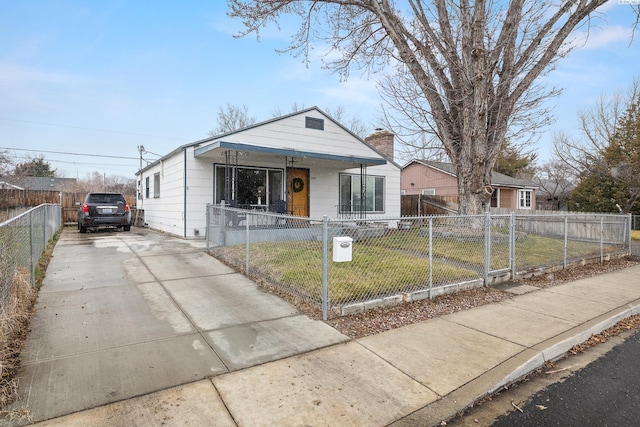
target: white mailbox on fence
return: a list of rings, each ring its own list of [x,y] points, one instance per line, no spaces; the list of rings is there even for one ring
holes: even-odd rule
[[[333,238],[333,262],[348,262],[352,261],[352,246],[353,238],[346,236],[339,236]]]

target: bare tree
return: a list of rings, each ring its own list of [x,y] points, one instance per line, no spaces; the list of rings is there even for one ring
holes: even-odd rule
[[[353,133],[361,138],[365,137],[374,130],[369,126],[368,126],[357,116],[349,114],[343,106],[339,104],[339,106],[333,109],[329,109],[325,110],[327,114],[340,123],[346,127]]]
[[[368,73],[396,66],[390,82],[401,87],[397,94],[387,93],[388,97],[415,95],[408,119],[431,131],[442,144],[457,173],[461,213],[480,213],[491,199],[490,176],[500,149],[511,128],[527,131],[526,118],[541,106],[541,100],[558,92],[535,84],[572,47],[570,36],[579,25],[589,25],[593,14],[607,0],[571,0],[560,2],[513,0],[508,2],[498,1],[409,0],[400,7],[392,0],[250,0],[229,0],[229,17],[242,19],[245,30],[240,36],[258,32],[266,25],[277,24],[284,15],[297,15],[303,22],[286,51],[307,58],[315,41],[327,42],[337,55],[325,65],[346,77],[355,66]]]
[[[218,127],[208,132],[209,136],[214,136],[240,129],[247,126],[254,124],[256,121],[255,117],[248,116],[248,108],[244,105],[240,107],[228,104],[224,107],[219,108],[217,121]]]
[[[81,193],[94,191],[99,192],[105,191],[112,192],[119,192],[126,195],[134,196],[136,193],[136,180],[126,177],[115,175],[106,176],[106,174],[96,171],[95,171],[90,174],[87,174],[85,179],[80,179],[67,183],[64,191]]]
[[[625,111],[640,98],[640,79],[635,79],[627,91],[612,94],[602,95],[593,107],[579,111],[578,115],[581,137],[573,138],[564,133],[554,134],[554,159],[564,165],[565,174],[569,174],[574,178],[582,174],[595,171],[597,166],[602,164],[606,149],[614,138],[620,118],[624,115]]]
[[[571,138],[563,134],[556,136],[554,143],[554,156],[562,166],[566,176],[576,177],[576,186],[569,201],[571,207],[581,210],[610,212],[637,212],[640,208],[640,187],[638,179],[640,172],[640,80],[636,79],[627,91],[601,97],[592,108],[578,112],[581,134],[581,138]]]
[[[533,182],[539,187],[536,193],[537,209],[550,210],[566,210],[571,193],[575,187],[575,182],[571,177],[566,175],[566,166],[561,162],[552,160],[536,168],[536,173],[533,178]]]
[[[345,126],[353,133],[361,138],[363,138],[369,134],[371,130],[359,117],[350,115],[342,105],[340,105],[334,109],[323,109],[326,113],[339,123]],[[295,101],[290,108],[289,112],[296,112],[305,109],[304,104],[299,104]],[[271,111],[272,117],[279,117],[289,113],[284,112],[278,107]]]
[[[0,176],[6,176],[11,171],[12,167],[12,161],[9,152],[5,150],[0,152]]]
[[[288,111],[284,111],[279,108],[281,107],[276,107],[271,111],[271,115],[273,118],[280,117],[289,113],[296,112],[303,110],[306,108],[304,104],[299,104],[295,101],[290,107]]]

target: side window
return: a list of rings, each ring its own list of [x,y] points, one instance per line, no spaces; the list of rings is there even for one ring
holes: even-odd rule
[[[531,207],[531,191],[529,190],[521,190],[519,196],[519,207],[522,209],[530,209]]]
[[[154,198],[159,198],[160,196],[160,173],[155,173],[154,176]]]
[[[147,200],[150,196],[150,187],[149,185],[150,181],[149,177],[146,177],[145,182],[145,198],[147,198]]]

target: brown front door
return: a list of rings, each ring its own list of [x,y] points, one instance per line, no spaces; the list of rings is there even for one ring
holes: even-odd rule
[[[288,213],[296,216],[309,217],[309,169],[289,168],[287,171]]]

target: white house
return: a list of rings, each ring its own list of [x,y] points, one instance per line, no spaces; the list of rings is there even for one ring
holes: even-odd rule
[[[400,166],[393,161],[393,134],[382,130],[372,134],[364,141],[316,107],[308,109],[256,124],[234,131],[181,146],[138,172],[138,193],[137,207],[144,210],[144,221],[150,228],[187,238],[203,236],[206,222],[206,204],[222,203],[243,208],[277,211],[310,218],[359,216],[369,218],[400,216]]]

